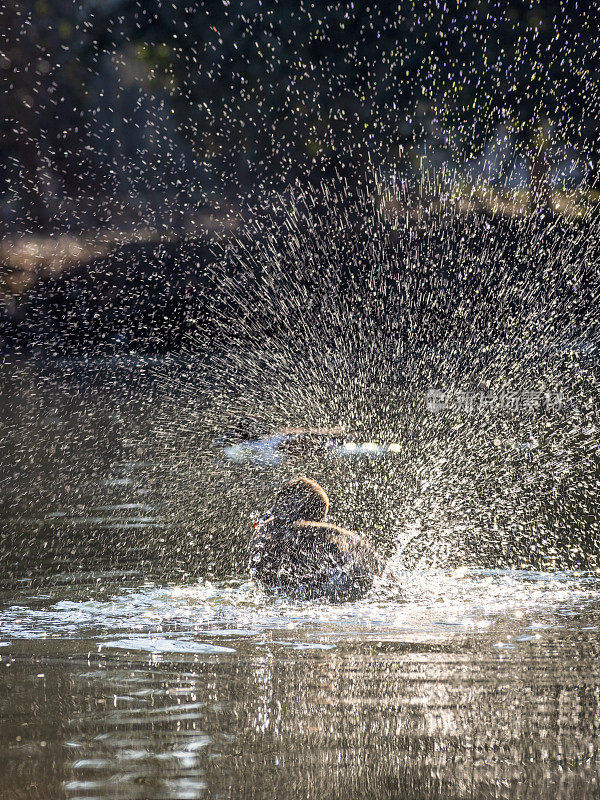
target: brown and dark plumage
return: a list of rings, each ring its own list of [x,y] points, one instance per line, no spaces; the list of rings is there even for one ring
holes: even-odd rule
[[[382,565],[371,547],[357,534],[324,521],[327,514],[329,503],[326,493],[315,481],[302,476],[285,483],[277,494],[274,505],[255,525],[255,530],[249,545],[249,567],[251,576],[266,587],[279,588],[295,596],[305,598],[325,598],[336,601],[355,600],[365,595],[372,587],[374,576],[381,573]]]

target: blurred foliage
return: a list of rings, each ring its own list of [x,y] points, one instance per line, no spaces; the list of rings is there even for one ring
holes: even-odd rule
[[[34,225],[46,225],[52,216],[52,197],[95,193],[117,197],[129,191],[122,175],[130,165],[120,157],[128,146],[149,174],[159,173],[165,183],[189,192],[191,185],[222,193],[283,181],[339,174],[356,183],[370,163],[389,163],[391,168],[447,163],[453,168],[480,151],[501,123],[519,136],[532,162],[532,181],[544,179],[539,160],[551,136],[574,145],[591,167],[587,182],[595,184],[598,168],[598,9],[577,0],[549,0],[538,4],[521,0],[464,0],[442,4],[436,0],[356,0],[351,3],[278,2],[274,0],[207,1],[119,0],[4,0],[0,12],[0,90],[5,99],[0,131],[0,195]],[[138,123],[127,86],[141,85],[146,96],[164,101],[166,117],[155,114]],[[176,179],[168,171],[185,147],[192,148],[194,171],[184,165]],[[131,141],[135,136],[167,140],[160,157]]]

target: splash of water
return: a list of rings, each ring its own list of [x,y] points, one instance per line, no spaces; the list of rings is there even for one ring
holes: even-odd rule
[[[406,562],[547,565],[594,562],[597,538],[597,415],[598,277],[595,267],[599,240],[597,217],[573,222],[544,212],[518,217],[467,209],[458,214],[452,194],[437,190],[437,203],[427,203],[427,180],[416,195],[405,182],[378,173],[356,194],[339,182],[322,184],[319,191],[296,188],[253,209],[243,230],[218,242],[208,276],[210,312],[202,315],[186,349],[163,372],[165,393],[173,402],[159,424],[165,464],[175,464],[177,491],[173,514],[187,514],[200,479],[215,482],[214,504],[199,509],[201,527],[212,535],[214,553],[243,553],[248,515],[262,506],[285,475],[304,471],[324,482],[332,497],[335,520],[361,530],[387,554],[401,551]],[[242,418],[250,417],[266,437],[286,428],[340,427],[354,441],[397,444],[386,458],[327,459],[318,451],[286,456],[274,465],[229,463],[212,441]],[[428,405],[428,392],[436,390],[455,401],[438,409]]]

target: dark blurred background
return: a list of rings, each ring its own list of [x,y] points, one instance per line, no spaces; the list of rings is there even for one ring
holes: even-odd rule
[[[333,178],[352,195],[376,168],[418,187],[421,175],[435,176],[428,186],[450,188],[461,211],[461,198],[489,213],[526,214],[538,207],[574,219],[588,215],[598,200],[598,22],[596,5],[570,0],[535,3],[518,0],[489,0],[320,3],[259,0],[190,2],[151,0],[4,0],[0,9],[0,335],[5,349],[40,344],[39,317],[64,314],[84,285],[95,287],[83,317],[74,312],[72,324],[93,329],[96,306],[105,304],[117,318],[108,337],[116,348],[132,343],[118,319],[132,314],[121,302],[137,286],[150,337],[163,326],[155,309],[169,307],[174,322],[168,335],[159,335],[152,347],[176,346],[186,308],[181,299],[209,257],[210,240],[216,230],[235,230],[246,205],[297,180],[306,187]],[[38,298],[59,297],[53,306]]]

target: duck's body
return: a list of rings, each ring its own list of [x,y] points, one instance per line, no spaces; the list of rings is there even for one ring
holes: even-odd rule
[[[328,506],[327,496],[318,484],[306,478],[299,478],[283,486],[273,507],[257,525],[249,546],[249,565],[251,576],[267,587],[282,589],[296,596],[307,598],[324,597],[335,601],[360,599],[372,588],[374,576],[381,573],[382,565],[371,547],[357,534],[324,521]]]

